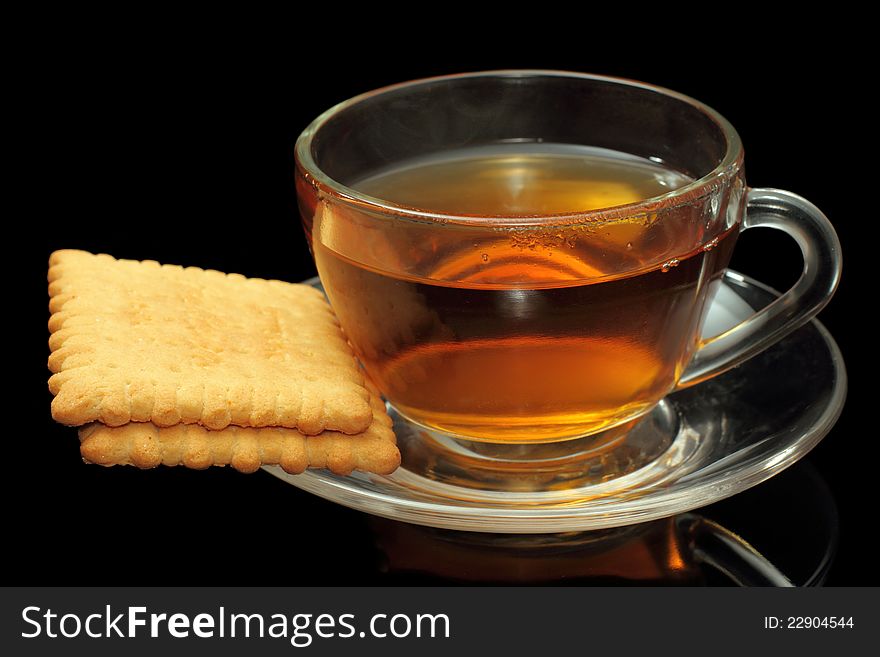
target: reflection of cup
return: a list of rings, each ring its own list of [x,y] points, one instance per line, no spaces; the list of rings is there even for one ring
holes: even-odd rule
[[[508,443],[551,442],[595,434],[643,415],[675,388],[698,382],[740,363],[814,316],[833,293],[840,270],[839,247],[832,226],[814,206],[790,193],[745,188],[741,142],[733,128],[713,110],[680,94],[634,82],[572,73],[503,71],[436,78],[401,84],[359,96],[329,110],[309,126],[297,142],[297,187],[301,213],[324,288],[360,360],[385,397],[407,418],[442,433],[475,441]],[[740,230],[761,225],[784,229],[798,241],[807,263],[800,281],[778,301],[719,337],[700,341],[700,324]]]
[[[627,583],[639,584],[690,585],[699,583],[699,573],[689,552],[688,536],[679,530],[676,520],[671,518],[644,524],[598,531],[549,534],[499,534],[458,532],[406,524],[379,518],[371,518],[370,525],[386,562],[385,570],[392,576],[417,576],[434,578],[429,583],[542,584],[608,585]]]

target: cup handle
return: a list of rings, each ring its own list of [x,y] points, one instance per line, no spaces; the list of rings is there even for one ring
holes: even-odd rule
[[[768,188],[752,188],[747,191],[746,215],[742,225],[742,231],[757,227],[768,227],[786,231],[798,244],[803,254],[804,264],[803,272],[796,284],[776,300],[741,323],[718,335],[701,341],[695,354],[679,381],[676,389],[682,389],[709,379],[738,365],[772,345],[813,318],[830,300],[839,282],[842,264],[840,243],[832,225],[822,212],[807,200],[790,192]]]

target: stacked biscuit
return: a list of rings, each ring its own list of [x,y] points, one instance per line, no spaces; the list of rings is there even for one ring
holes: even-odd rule
[[[59,422],[80,427],[81,453],[85,460],[103,465],[128,464],[147,469],[162,464],[200,468],[227,464],[248,473],[265,464],[278,464],[290,474],[321,466],[343,475],[355,469],[386,474],[398,467],[400,457],[383,403],[365,379],[323,295],[309,286],[257,279],[200,269],[123,260],[66,249],[51,254],[49,274],[51,350],[49,387],[53,394],[52,415]]]

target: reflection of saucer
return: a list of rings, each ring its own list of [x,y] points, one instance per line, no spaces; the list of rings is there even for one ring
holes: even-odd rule
[[[647,523],[593,531],[546,534],[495,534],[438,529],[373,517],[369,523],[383,557],[381,563],[385,584],[447,585],[451,583],[605,585],[666,585],[821,586],[834,557],[838,533],[836,505],[825,483],[808,462],[801,462],[773,481],[696,513],[691,512]]]
[[[845,394],[845,372],[838,348],[823,326],[815,320],[767,350],[726,374],[668,396],[654,411],[625,434],[599,447],[567,443],[545,446],[524,456],[515,450],[498,450],[431,438],[398,416],[394,420],[404,464],[390,477],[359,473],[344,478],[318,470],[290,476],[274,465],[265,469],[294,485],[325,498],[365,512],[411,523],[471,531],[541,533],[608,528],[666,517],[715,502],[762,482],[797,461],[825,436],[839,416]],[[707,319],[706,335],[715,335],[771,301],[776,294],[761,284],[729,271]],[[656,450],[647,466],[627,469],[629,463],[645,463],[646,450]]]

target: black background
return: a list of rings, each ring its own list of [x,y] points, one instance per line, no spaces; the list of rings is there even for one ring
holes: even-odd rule
[[[63,25],[38,30],[30,47],[20,50],[13,64],[23,83],[19,103],[25,116],[12,128],[28,142],[22,161],[26,209],[12,217],[17,232],[5,243],[15,267],[8,280],[20,298],[8,319],[22,335],[8,346],[16,375],[7,439],[12,455],[5,468],[6,580],[21,584],[342,584],[424,583],[433,580],[382,575],[380,554],[361,514],[316,499],[263,473],[246,476],[224,468],[200,472],[173,469],[98,468],[81,463],[75,430],[55,425],[49,416],[45,268],[51,250],[73,248],[296,281],[315,274],[299,224],[292,181],[292,147],[299,132],[322,110],[359,92],[415,77],[494,68],[555,68],[629,77],[675,89],[706,102],[732,121],[745,143],[748,184],[783,188],[805,196],[825,211],[838,230],[844,250],[844,282],[821,318],[841,346],[849,370],[850,390],[844,415],[829,436],[808,457],[832,491],[841,515],[840,548],[827,583],[841,585],[877,584],[870,538],[876,498],[876,432],[871,421],[872,322],[875,167],[869,160],[872,136],[860,54],[843,39],[832,52],[820,39],[768,33],[752,37],[708,23],[700,34],[680,26],[650,37],[595,39],[596,25],[578,38],[526,38],[527,24],[492,41],[488,33],[451,31],[431,36],[419,30],[366,27],[343,32],[305,15],[263,33],[227,21],[221,27],[205,19],[181,26],[171,21],[139,31],[137,19],[106,28]],[[800,255],[794,243],[773,231],[751,231],[741,239],[732,266],[779,289],[788,287],[800,273]],[[737,513],[740,531],[748,538],[748,518],[757,498],[745,498]],[[801,500],[783,495],[772,498],[780,514],[794,513]]]

